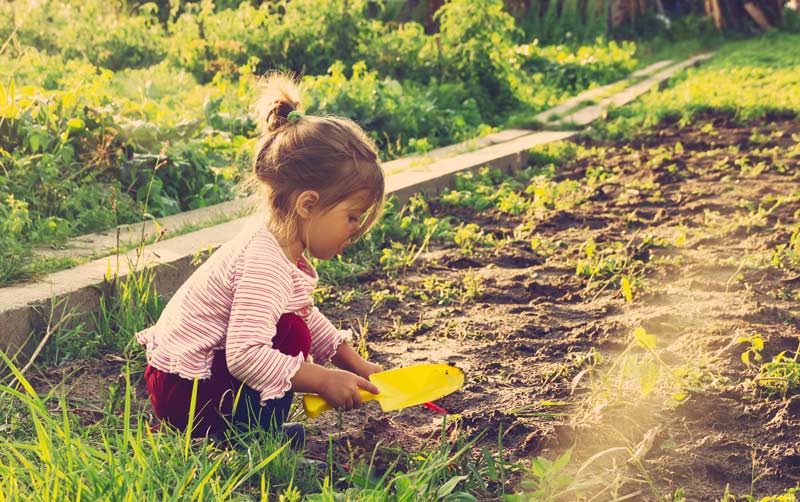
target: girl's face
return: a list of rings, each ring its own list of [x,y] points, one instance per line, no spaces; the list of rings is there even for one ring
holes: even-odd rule
[[[365,194],[356,193],[348,198],[326,211],[315,213],[303,230],[306,246],[311,255],[318,259],[327,260],[342,252],[350,243],[351,237],[357,233],[360,226],[361,218],[368,208]]]

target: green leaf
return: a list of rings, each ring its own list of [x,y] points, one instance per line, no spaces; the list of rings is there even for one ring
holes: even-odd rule
[[[549,470],[550,465],[548,461],[542,457],[536,457],[531,464],[531,471],[534,476],[538,478],[543,478]]]
[[[657,339],[655,335],[648,335],[643,327],[639,326],[633,333],[635,338],[643,348],[655,349]]]
[[[71,118],[67,123],[67,127],[74,130],[83,130],[85,127],[85,123],[82,119],[78,118]]]
[[[627,302],[632,302],[632,292],[629,280],[627,276],[623,276],[621,280],[621,287],[623,295]]]
[[[441,499],[451,494],[458,484],[460,482],[468,478],[465,474],[460,476],[455,476],[449,480],[439,487],[437,491],[437,498]]]
[[[681,402],[686,399],[688,395],[686,391],[679,391],[671,396],[671,399],[676,402],[676,404]]]
[[[397,493],[399,494],[403,493],[407,491],[411,488],[412,484],[411,480],[406,477],[397,477],[394,481]]]
[[[572,484],[574,480],[571,476],[567,475],[560,475],[553,480],[552,485],[553,489],[557,490],[561,490],[568,487]]]
[[[589,240],[586,245],[585,250],[586,255],[588,258],[592,258],[596,249],[596,245],[593,240]]]
[[[640,389],[643,397],[648,396],[655,388],[659,374],[658,368],[655,363],[649,362],[651,363],[644,364],[640,369]]]
[[[40,136],[37,134],[31,134],[28,138],[28,140],[31,150],[32,153],[36,153],[38,151],[41,144],[40,140]]]
[[[477,499],[472,495],[468,493],[464,492],[456,492],[444,498],[444,502],[477,502]]]
[[[557,458],[553,464],[552,468],[554,473],[557,473],[564,469],[569,463],[571,459],[572,448],[567,449],[562,455]]]

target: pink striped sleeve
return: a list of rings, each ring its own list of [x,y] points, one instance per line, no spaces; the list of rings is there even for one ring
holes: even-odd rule
[[[311,354],[316,364],[326,364],[334,354],[341,343],[349,340],[352,336],[351,330],[339,330],[322,314],[316,306],[311,306],[311,312],[305,320],[311,334]]]
[[[282,397],[291,387],[291,380],[304,360],[302,353],[292,357],[272,348],[272,340],[275,335],[277,323],[289,300],[292,289],[291,274],[264,244],[253,241],[237,263],[234,284],[234,293],[227,333],[226,350],[227,365],[232,376],[261,392],[262,405],[268,399]]]

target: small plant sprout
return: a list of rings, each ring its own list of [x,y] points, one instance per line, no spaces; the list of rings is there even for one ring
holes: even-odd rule
[[[688,230],[682,226],[678,228],[678,231],[674,238],[673,242],[676,247],[680,248],[684,246],[686,242],[688,234]]]
[[[623,296],[628,303],[632,302],[633,298],[630,281],[627,276],[623,276],[620,281],[621,285],[621,289]]]
[[[638,390],[638,398],[646,398],[655,391],[659,382],[663,382],[662,390],[671,395],[669,403],[681,401],[686,398],[685,389],[695,375],[686,371],[686,376],[678,373],[665,363],[656,351],[657,337],[648,333],[641,325],[633,331],[630,342],[621,354],[616,357],[608,369],[600,369],[592,365],[578,373],[572,380],[571,388],[574,393],[581,380],[588,375],[590,379],[591,396],[586,402],[588,414],[594,413],[612,403],[627,402],[633,389]],[[593,373],[600,373],[596,377]]]
[[[751,355],[756,362],[761,362],[762,360],[761,351],[763,350],[764,346],[763,338],[761,334],[754,334],[749,336],[739,337],[736,344],[749,343],[749,347],[746,348],[741,355],[741,360],[747,367],[751,367],[752,364],[750,360]]]
[[[768,396],[780,395],[782,398],[800,391],[800,363],[798,359],[800,355],[800,344],[792,356],[790,351],[783,351],[775,356],[768,362],[764,362],[760,352],[764,349],[763,335],[755,334],[750,336],[737,338],[737,343],[750,343],[749,347],[743,352],[741,358],[747,367],[752,367],[759,363],[758,372],[753,381],[755,388],[762,388]],[[750,361],[751,354],[755,363]]]
[[[482,295],[485,289],[483,277],[476,272],[472,271],[468,271],[463,277],[461,291],[459,297],[459,305],[462,306],[467,303]]]
[[[374,313],[380,304],[385,303],[394,303],[403,301],[408,290],[408,286],[402,285],[398,285],[392,290],[386,288],[371,292],[372,304],[368,313]]]
[[[465,224],[462,223],[455,231],[454,236],[454,241],[461,251],[463,255],[468,256],[472,255],[475,248],[481,245],[489,239],[484,233],[482,229],[477,225],[473,223]]]
[[[357,319],[356,326],[355,324],[354,329],[356,336],[355,349],[358,354],[366,360],[369,360],[369,353],[367,343],[367,339],[369,324],[367,317],[365,315],[363,319]]]
[[[383,249],[379,262],[387,272],[396,272],[404,270],[412,265],[427,249],[432,238],[436,233],[440,223],[438,220],[434,225],[428,226],[422,241],[419,245],[412,243],[407,245],[394,241],[391,242],[391,247]]]
[[[774,267],[795,272],[800,270],[800,225],[797,225],[791,232],[788,242],[777,245],[775,249],[772,253],[770,262]]]
[[[584,257],[577,260],[575,271],[575,276],[587,278],[585,293],[596,289],[595,298],[609,287],[618,284],[623,295],[627,299],[629,291],[632,300],[633,291],[637,281],[643,277],[648,266],[647,262],[650,254],[649,249],[656,244],[651,235],[646,237],[639,243],[634,245],[636,234],[625,244],[618,242],[604,243],[601,247],[590,238],[580,246]],[[627,286],[623,284],[623,279],[627,279]]]
[[[617,491],[619,490],[621,479],[617,476],[609,481],[590,474],[586,471],[600,459],[609,455],[614,455],[624,452],[628,452],[628,448],[620,447],[614,447],[599,452],[591,456],[576,469],[569,469],[573,474],[568,472],[572,459],[572,447],[553,460],[540,456],[533,459],[526,478],[520,483],[521,492],[505,497],[505,502],[555,502],[569,500],[626,500],[630,497],[619,498]],[[585,492],[591,492],[591,497],[587,499]]]

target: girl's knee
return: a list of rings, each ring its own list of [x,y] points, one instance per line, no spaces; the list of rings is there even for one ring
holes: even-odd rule
[[[294,356],[302,352],[305,358],[308,356],[311,345],[311,334],[304,320],[299,316],[295,314],[283,314],[276,325],[276,334],[273,340],[273,347],[286,354]]]

